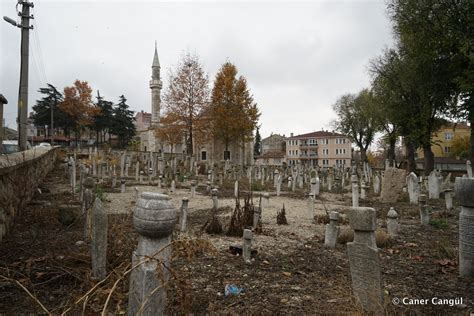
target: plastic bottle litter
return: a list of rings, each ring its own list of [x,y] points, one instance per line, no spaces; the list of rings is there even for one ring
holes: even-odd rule
[[[243,288],[240,288],[234,284],[226,284],[225,287],[225,297],[229,296],[230,295],[236,295],[240,294],[243,290]]]

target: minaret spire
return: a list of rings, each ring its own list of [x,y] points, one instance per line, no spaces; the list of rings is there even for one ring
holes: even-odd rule
[[[160,66],[157,50],[157,43],[155,40],[155,49],[154,56],[153,60],[152,67],[156,67],[160,68]],[[157,77],[156,79],[158,79]]]
[[[161,92],[162,84],[160,76],[160,67],[158,55],[157,50],[157,43],[155,39],[155,48],[153,61],[152,66],[152,76],[150,83],[151,94],[152,96],[151,101],[152,118],[151,122],[153,127],[159,127],[160,114],[161,100],[160,96]]]

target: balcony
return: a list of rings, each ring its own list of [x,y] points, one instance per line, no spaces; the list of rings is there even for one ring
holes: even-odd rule
[[[300,159],[316,159],[318,157],[317,153],[300,153],[299,155]]]
[[[315,148],[319,145],[315,143],[302,143],[304,144],[300,144],[299,146],[301,149],[306,148]]]

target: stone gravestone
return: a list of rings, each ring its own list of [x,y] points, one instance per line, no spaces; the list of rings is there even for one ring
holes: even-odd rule
[[[358,183],[358,179],[356,174],[352,174],[351,176],[352,190],[352,206],[354,207],[358,207],[359,205],[359,198]]]
[[[473,177],[472,170],[471,161],[469,160],[467,160],[466,163],[467,176],[468,178],[472,178]]]
[[[214,189],[211,190],[211,193],[213,205],[213,210],[217,210],[218,208],[218,190],[214,188]]]
[[[196,190],[197,182],[196,180],[191,180],[191,186],[190,191],[191,189],[190,195],[191,193],[191,198],[194,198]]]
[[[187,227],[187,222],[188,206],[188,202],[189,202],[188,198],[182,198],[182,202],[180,220],[180,231],[182,232],[186,231]]]
[[[255,230],[258,226],[259,221],[261,216],[261,208],[258,206],[254,206],[253,219],[253,224],[252,228]]]
[[[105,278],[106,274],[107,252],[107,239],[108,225],[107,212],[103,207],[100,199],[96,197],[94,204],[92,214],[92,231],[91,248],[92,270],[92,275],[94,278],[101,279]]]
[[[405,170],[401,169],[393,168],[388,168],[384,173],[382,181],[382,188],[380,201],[383,203],[396,203],[400,196],[402,192],[406,179],[406,174]]]
[[[380,187],[381,183],[380,178],[378,174],[376,174],[374,178],[373,185],[374,196],[375,195],[381,194],[380,193]]]
[[[390,236],[395,236],[397,235],[399,231],[398,214],[392,206],[387,214],[387,231]]]
[[[444,192],[446,207],[447,210],[449,211],[453,209],[453,190],[451,189],[445,189]]]
[[[329,213],[329,218],[330,222],[326,225],[325,236],[325,240],[324,245],[327,247],[331,248],[335,248],[339,232],[339,227],[337,226],[339,219],[339,213],[334,211],[333,211]]]
[[[82,214],[84,221],[84,228],[83,235],[86,242],[90,239],[91,233],[91,210],[94,203],[95,195],[93,191],[95,184],[94,180],[90,177],[87,177],[84,181],[84,188],[85,186],[84,196],[82,204]]]
[[[242,253],[244,261],[246,264],[250,264],[251,262],[251,247],[252,239],[253,235],[251,230],[249,229],[244,229],[243,234],[243,242]]]
[[[461,206],[461,211],[459,217],[459,269],[461,277],[474,277],[474,193],[474,178],[463,178],[457,177],[455,181],[455,192]]]
[[[432,171],[429,175],[428,178],[428,182],[429,198],[432,199],[439,199],[441,186],[442,178],[436,171]]]
[[[133,216],[133,224],[139,235],[138,245],[132,256],[132,266],[137,266],[132,271],[130,275],[130,285],[128,307],[128,315],[136,315],[140,308],[144,305],[141,314],[149,316],[156,315],[164,315],[166,307],[167,297],[166,288],[162,287],[169,280],[169,270],[171,254],[171,235],[177,219],[176,211],[168,196],[160,193],[144,192],[137,202]]]
[[[383,296],[382,283],[378,251],[375,243],[376,213],[373,208],[358,207],[350,209],[349,216],[350,225],[354,231],[354,242],[348,243],[347,248],[349,258],[352,282],[352,286],[354,295],[365,311],[377,315],[383,314]]]
[[[122,178],[120,182],[121,182],[121,187],[120,185],[121,191],[121,193],[125,193],[126,191],[126,183],[124,178]]]
[[[280,196],[282,181],[282,175],[279,174],[277,177],[276,190],[276,195],[279,196]]]
[[[429,225],[430,220],[430,216],[429,209],[428,210],[426,195],[424,194],[420,194],[419,197],[420,217],[421,225],[425,226]]]
[[[418,178],[415,173],[411,172],[407,177],[406,180],[408,193],[409,195],[409,199],[410,203],[415,204],[419,203],[418,202],[418,198],[420,191],[419,183],[418,182]]]

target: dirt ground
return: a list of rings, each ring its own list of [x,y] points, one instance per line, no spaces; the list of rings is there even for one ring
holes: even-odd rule
[[[269,205],[263,204],[263,232],[255,235],[252,248],[258,251],[251,265],[246,265],[241,257],[228,251],[230,245],[240,245],[242,239],[223,235],[209,235],[201,231],[209,216],[212,203],[209,196],[198,194],[190,202],[188,234],[174,234],[174,254],[172,264],[172,278],[168,286],[167,314],[362,314],[352,295],[349,265],[345,245],[340,243],[333,250],[324,248],[324,224],[314,224],[303,195],[283,193],[281,197],[271,196]],[[118,315],[126,312],[129,279],[126,273],[137,238],[131,223],[131,212],[134,206],[134,189],[130,186],[125,194],[105,193],[105,206],[109,212],[108,276],[106,280],[94,280],[91,276],[90,246],[83,241],[83,230],[80,218],[73,225],[65,226],[58,221],[58,206],[62,204],[76,204],[78,199],[67,190],[68,181],[62,168],[56,168],[47,178],[41,187],[42,191],[15,221],[10,233],[0,244],[0,314],[39,313],[48,311],[54,314],[99,314],[103,309],[108,297],[107,311]],[[430,201],[435,221],[428,227],[420,227],[417,207],[404,201],[390,206],[374,200],[361,201],[361,206],[371,206],[377,209],[379,227],[384,230],[383,222],[389,207],[393,206],[399,212],[402,228],[399,236],[386,241],[380,249],[380,256],[386,311],[389,315],[448,314],[468,315],[474,308],[474,279],[461,279],[458,275],[458,221],[457,212],[445,213],[441,201]],[[351,202],[348,194],[324,194],[315,202],[316,214],[325,214],[325,209],[346,212]],[[223,222],[229,218],[229,211],[235,202],[233,198],[221,198],[219,217]],[[391,302],[396,298],[431,299],[427,305],[396,305]],[[289,225],[276,225],[276,213],[284,203]],[[433,297],[444,299],[463,298],[455,306],[431,304]],[[182,197],[189,196],[189,190],[182,189],[170,194],[176,207],[180,206]],[[223,290],[227,284],[234,284],[243,290],[240,294],[226,297]],[[157,187],[138,186],[140,191],[158,191]],[[343,225],[340,230],[348,232],[349,226]]]

